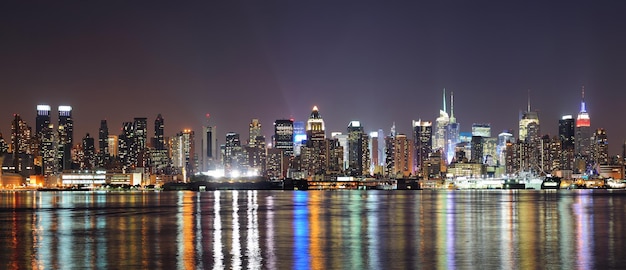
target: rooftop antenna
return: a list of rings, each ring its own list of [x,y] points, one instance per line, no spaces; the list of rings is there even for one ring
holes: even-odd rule
[[[582,95],[581,108],[581,112],[586,112],[585,97],[584,85],[582,85]]]
[[[527,112],[530,112],[531,110],[530,95],[530,89],[528,89],[528,93],[527,96],[528,94],[528,99]]]
[[[447,112],[446,103],[446,99],[445,88],[443,88],[443,111],[446,112]]]
[[[455,124],[456,120],[454,116],[454,98],[453,91],[451,91],[451,109],[450,122]]]

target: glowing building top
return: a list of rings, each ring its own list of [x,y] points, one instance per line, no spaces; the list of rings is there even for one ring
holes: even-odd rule
[[[576,127],[590,127],[590,119],[589,115],[586,110],[586,105],[584,99],[584,86],[582,86],[582,95],[581,108],[576,120]]]
[[[325,140],[325,127],[324,122],[318,110],[317,106],[314,106],[309,118],[306,124],[306,128],[307,136],[309,140]]]

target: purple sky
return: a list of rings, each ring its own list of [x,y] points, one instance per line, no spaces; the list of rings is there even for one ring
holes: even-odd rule
[[[155,117],[160,112],[165,119],[167,137],[187,127],[199,131],[207,112],[220,132],[220,143],[226,131],[240,132],[245,141],[250,118],[259,118],[269,140],[273,121],[282,118],[306,119],[314,105],[318,106],[328,131],[345,131],[349,120],[360,120],[368,131],[382,128],[387,132],[395,120],[398,132],[409,133],[412,118],[434,121],[441,106],[442,87],[455,92],[455,114],[463,131],[469,131],[472,123],[491,123],[493,136],[505,129],[516,129],[520,111],[526,107],[527,89],[531,91],[532,106],[539,111],[542,132],[556,135],[558,120],[564,114],[576,114],[579,110],[581,85],[585,85],[587,106],[594,128],[606,128],[612,154],[621,153],[621,145],[626,138],[626,110],[622,110],[626,97],[626,2],[611,1],[600,4],[593,1],[550,2],[471,1],[422,3],[393,1],[203,1],[193,4],[176,1],[27,1],[0,4],[0,122],[0,131],[9,138],[12,113],[19,113],[33,127],[36,104],[70,105],[74,108],[75,140],[79,140],[88,132],[96,136],[100,120],[107,119],[112,133],[118,134],[122,122],[138,117],[148,117],[151,136]]]

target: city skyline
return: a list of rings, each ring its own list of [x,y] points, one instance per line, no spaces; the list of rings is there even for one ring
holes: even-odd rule
[[[10,132],[11,115],[18,113],[31,127],[35,126],[35,105],[40,104],[73,106],[76,142],[87,134],[96,135],[100,120],[107,119],[112,134],[119,134],[123,123],[137,117],[146,117],[152,121],[159,113],[163,115],[168,137],[186,128],[200,131],[208,112],[218,129],[220,144],[231,130],[245,136],[250,119],[258,118],[263,125],[263,135],[270,136],[272,123],[277,119],[293,118],[304,121],[316,104],[325,118],[328,131],[345,131],[349,121],[359,120],[368,132],[382,129],[387,133],[394,121],[399,133],[410,134],[412,120],[434,121],[441,106],[441,89],[455,93],[455,115],[462,131],[468,131],[472,123],[491,123],[494,133],[507,129],[517,131],[519,114],[526,106],[529,88],[533,108],[538,109],[542,134],[557,135],[558,120],[564,115],[576,115],[579,111],[581,86],[586,86],[585,99],[593,130],[604,127],[608,134],[611,154],[619,153],[626,137],[626,129],[615,120],[626,116],[619,108],[626,95],[623,90],[626,54],[621,50],[626,44],[626,37],[618,34],[626,25],[621,13],[624,3],[595,4],[580,1],[562,5],[555,3],[460,3],[456,5],[409,3],[391,4],[377,3],[248,3],[181,4],[152,2],[116,3],[2,3],[3,10],[11,11],[1,19],[5,42],[0,46],[3,59],[0,68],[5,75],[0,84],[6,96],[0,104],[0,130],[6,137]]]

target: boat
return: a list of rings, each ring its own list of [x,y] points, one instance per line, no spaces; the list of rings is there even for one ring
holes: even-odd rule
[[[626,180],[609,178],[606,182],[606,187],[612,189],[622,189],[626,188]]]
[[[560,189],[561,182],[561,178],[559,177],[558,177],[547,175],[544,179],[541,185],[541,189]]]

